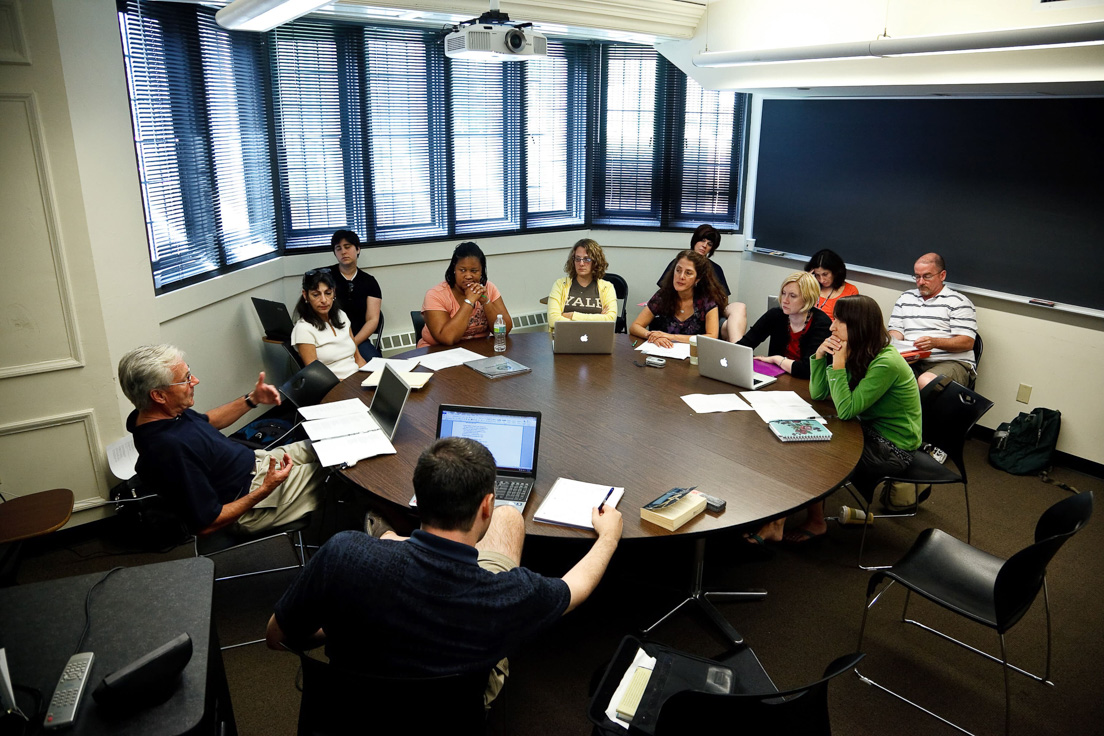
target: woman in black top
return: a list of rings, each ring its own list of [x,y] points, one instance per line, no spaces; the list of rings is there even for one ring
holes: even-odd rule
[[[795,377],[808,379],[810,374],[809,359],[829,335],[831,320],[815,306],[820,294],[820,287],[815,277],[806,272],[794,272],[783,281],[779,297],[780,306],[767,311],[737,343],[754,348],[769,337],[768,356],[758,359],[778,366]]]

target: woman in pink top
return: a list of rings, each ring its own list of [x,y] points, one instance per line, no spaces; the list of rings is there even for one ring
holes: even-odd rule
[[[464,242],[457,246],[445,274],[445,281],[430,289],[425,296],[421,310],[426,323],[417,346],[454,345],[463,340],[487,337],[498,315],[503,315],[507,333],[512,329],[512,320],[499,291],[487,278],[486,257],[474,242]]]

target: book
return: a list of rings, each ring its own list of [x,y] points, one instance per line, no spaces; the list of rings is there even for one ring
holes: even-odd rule
[[[652,674],[652,668],[637,666],[634,671],[628,687],[616,708],[618,718],[626,722],[630,722],[635,714]]]
[[[706,498],[697,491],[690,489],[684,493],[672,503],[664,504],[668,494],[663,495],[641,508],[641,518],[659,526],[669,531],[675,531],[705,510],[707,503]]]
[[[554,484],[533,516],[534,521],[544,523],[588,529],[594,529],[591,519],[591,510],[601,504],[609,493],[605,505],[616,507],[624,492],[624,488],[613,488],[610,495],[611,486],[569,480],[561,477]]]
[[[831,439],[832,434],[821,422],[810,419],[805,420],[785,419],[778,419],[767,423],[771,430],[782,442],[826,441]]]
[[[489,378],[497,378],[508,375],[516,375],[530,372],[530,368],[504,356],[499,355],[472,361],[463,364]]]

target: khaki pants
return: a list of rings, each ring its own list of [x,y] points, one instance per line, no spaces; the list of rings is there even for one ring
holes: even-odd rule
[[[503,658],[491,670],[484,696],[484,702],[485,708],[489,709],[492,703],[501,691],[509,674],[509,665],[508,658]],[[479,566],[494,573],[504,572],[517,567],[516,563],[506,555],[495,551],[480,551],[478,561]]]
[[[291,458],[293,466],[287,479],[265,499],[239,517],[236,523],[243,532],[254,533],[295,521],[316,508],[318,501],[318,491],[324,479],[324,472],[307,440],[268,450],[255,450],[255,473],[249,489],[252,493],[262,484],[269,469],[269,459],[274,457],[279,465],[285,453]]]

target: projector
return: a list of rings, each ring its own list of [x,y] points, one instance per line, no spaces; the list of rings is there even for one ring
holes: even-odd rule
[[[505,13],[486,13],[478,19],[463,24],[445,37],[445,55],[449,58],[499,62],[529,60],[547,57],[547,38],[533,29],[531,23],[509,24]]]

